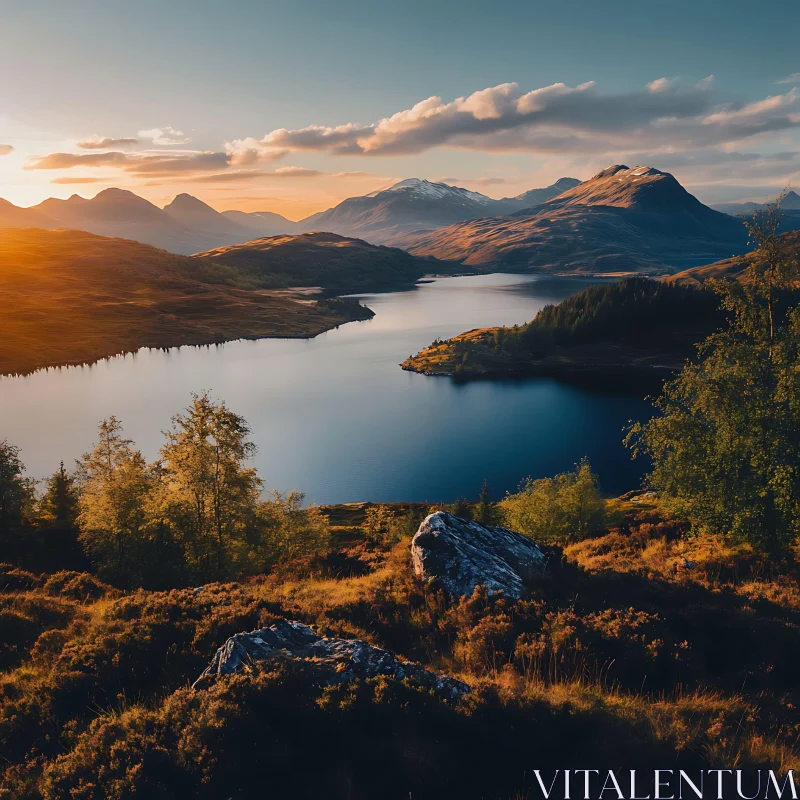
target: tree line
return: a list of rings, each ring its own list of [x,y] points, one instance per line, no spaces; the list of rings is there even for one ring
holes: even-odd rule
[[[113,416],[99,423],[96,445],[79,459],[74,470],[69,472],[63,465],[45,482],[44,492],[38,496],[34,481],[25,477],[18,447],[0,441],[0,533],[30,529],[57,531],[64,537],[73,537],[100,576],[117,586],[162,587],[233,578],[264,571],[277,559],[318,551],[328,539],[328,523],[316,508],[304,508],[302,492],[273,493],[262,499],[263,482],[249,462],[256,450],[246,420],[204,393],[193,397],[188,409],[173,418],[157,460],[151,464],[125,435],[120,421]]]

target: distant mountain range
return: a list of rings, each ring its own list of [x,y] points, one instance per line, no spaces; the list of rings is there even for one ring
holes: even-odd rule
[[[763,210],[768,203],[747,202],[727,203],[719,204],[712,206],[715,210],[732,215],[738,215],[749,214],[755,211]],[[794,191],[788,191],[781,202],[781,211],[800,211],[800,196]]]
[[[366,196],[350,198],[312,219],[314,229],[330,231],[380,244],[394,244],[411,232],[429,231],[455,223],[478,218],[503,216],[545,201],[580,183],[576,178],[562,178],[551,186],[532,190],[518,196],[496,200],[482,194],[446,184],[413,178],[400,182],[387,189]],[[301,225],[309,226],[309,221],[302,221]]]
[[[252,253],[264,251],[264,244],[248,244],[267,237],[323,232],[406,249],[415,255],[428,256],[480,269],[543,270],[558,272],[675,272],[745,252],[748,240],[742,219],[707,207],[686,191],[672,175],[647,166],[633,168],[616,164],[584,182],[563,177],[550,186],[531,190],[517,196],[497,199],[459,187],[413,178],[365,196],[351,198],[296,223],[272,212],[218,211],[189,194],[180,194],[163,209],[125,189],[106,189],[90,200],[74,195],[67,200],[49,199],[32,208],[20,208],[0,199],[0,227],[66,228],[138,241],[181,254],[204,253],[247,243]],[[784,200],[784,230],[800,229],[800,196],[791,191]]]
[[[317,231],[326,231],[363,239],[374,244],[383,244],[403,232],[429,230],[463,220],[509,213],[554,196],[579,181],[565,177],[549,187],[532,190],[518,197],[494,200],[477,192],[414,178],[368,196],[351,198],[328,210],[314,214],[296,223],[272,212],[218,211],[189,194],[181,194],[162,209],[128,190],[109,188],[88,199],[75,195],[65,200],[51,198],[31,208],[21,208],[0,199],[0,227],[34,227],[48,229],[64,228],[82,230],[100,235],[131,239],[182,254],[189,254],[263,237]]]
[[[397,240],[396,244],[413,253],[459,262],[479,269],[542,270],[557,272],[609,273],[618,272],[670,272],[703,264],[747,251],[747,234],[742,221],[707,207],[686,191],[672,175],[647,166],[631,167],[615,165],[535,207],[502,217],[471,220],[425,233],[408,235]]]
[[[292,232],[297,224],[275,214],[264,212],[249,214],[238,212],[220,213],[191,195],[181,194],[163,209],[127,190],[110,187],[89,200],[76,195],[64,200],[51,198],[31,208],[20,208],[0,199],[0,227],[33,227],[47,229],[75,229],[106,236],[130,239],[181,254],[188,254],[226,244],[242,242],[261,236]]]

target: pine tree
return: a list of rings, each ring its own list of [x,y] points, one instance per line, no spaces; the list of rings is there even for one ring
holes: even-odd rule
[[[0,443],[0,531],[10,530],[22,524],[29,514],[34,495],[34,482],[30,479],[23,477],[24,466],[20,458],[20,451],[18,447],[10,444],[3,439]]]
[[[74,531],[77,527],[77,519],[80,512],[79,505],[79,499],[80,495],[75,476],[66,471],[63,460],[58,469],[51,477],[47,479],[45,492],[39,504],[39,513],[41,521],[45,527],[62,531]]]
[[[486,526],[495,526],[500,524],[501,515],[496,505],[491,500],[487,479],[484,479],[478,501],[473,510],[473,518],[479,523]]]

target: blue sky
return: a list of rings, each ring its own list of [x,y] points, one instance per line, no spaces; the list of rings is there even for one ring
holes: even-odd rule
[[[222,207],[277,210],[296,217],[409,176],[446,179],[497,197],[517,193],[567,174],[583,179],[609,164],[640,159],[671,172],[706,202],[761,196],[800,178],[800,2],[628,2],[372,2],[149,0],[22,0],[3,0],[0,34],[0,68],[4,77],[0,129],[0,196],[25,205],[78,191],[88,197],[109,185],[123,185],[159,203],[184,190]],[[387,125],[380,122],[432,98],[440,98]]]

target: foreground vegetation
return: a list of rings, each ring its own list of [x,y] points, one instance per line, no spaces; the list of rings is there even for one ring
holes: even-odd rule
[[[587,288],[555,305],[548,305],[530,322],[522,326],[473,330],[445,341],[437,341],[400,365],[405,369],[431,375],[452,375],[463,378],[482,377],[548,375],[571,376],[602,375],[609,379],[640,376],[662,378],[677,371],[695,351],[695,345],[720,325],[724,318],[718,310],[717,298],[710,290],[663,283],[649,279],[633,277]]]
[[[218,343],[239,338],[278,337],[310,337],[348,321],[369,318],[373,312],[354,301],[320,302],[296,292],[265,291],[240,286],[240,277],[235,269],[171,253],[138,243],[69,230],[24,229],[0,229],[0,289],[4,312],[3,338],[0,342],[0,374],[24,374],[44,367],[86,363],[145,347],[167,347]]]
[[[800,598],[795,565],[769,563],[750,548],[703,535],[685,540],[683,525],[638,496],[612,504],[619,524],[567,547],[559,575],[517,603],[477,591],[473,597],[453,602],[413,578],[406,527],[412,529],[420,508],[355,506],[324,509],[333,539],[316,556],[284,560],[265,574],[235,583],[211,583],[198,590],[120,591],[85,573],[37,574],[7,566],[0,573],[2,642],[0,684],[0,748],[3,753],[3,796],[10,798],[244,797],[261,790],[269,774],[269,796],[325,797],[525,797],[534,767],[616,763],[624,751],[626,767],[798,767],[797,674]],[[227,636],[269,624],[281,616],[312,623],[323,633],[360,637],[468,681],[474,690],[454,708],[412,685],[380,679],[323,689],[311,671],[280,664],[234,676],[200,692],[188,688]],[[391,520],[381,539],[375,516]]]

